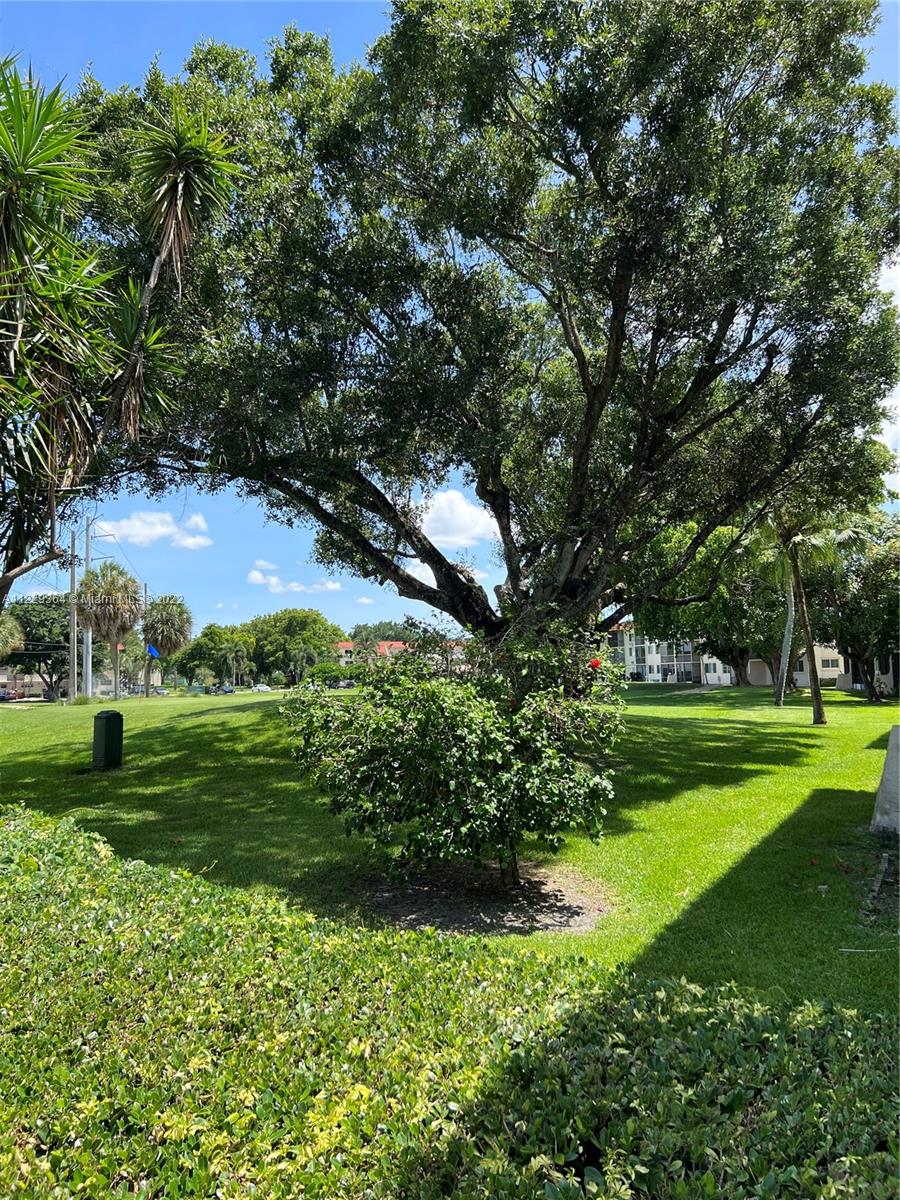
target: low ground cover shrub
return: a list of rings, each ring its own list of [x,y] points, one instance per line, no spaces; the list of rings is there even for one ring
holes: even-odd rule
[[[704,990],[683,982],[651,984],[622,974],[600,974],[586,962],[519,952],[508,942],[348,928],[314,920],[272,899],[221,888],[173,870],[117,859],[103,840],[20,810],[7,810],[0,824],[0,1195],[7,1197],[239,1197],[390,1198],[583,1196],[692,1198],[896,1196],[893,1030],[888,1020],[817,1006],[761,1003],[731,987]]]

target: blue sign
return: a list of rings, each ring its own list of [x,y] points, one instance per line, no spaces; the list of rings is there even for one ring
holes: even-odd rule
[[[153,658],[159,658],[159,651],[151,644],[147,644],[147,650],[148,654]]]

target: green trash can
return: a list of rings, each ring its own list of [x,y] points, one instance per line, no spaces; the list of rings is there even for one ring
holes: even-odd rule
[[[93,730],[93,770],[107,770],[120,767],[122,763],[123,749],[123,717],[121,712],[114,710],[103,710],[95,715]]]

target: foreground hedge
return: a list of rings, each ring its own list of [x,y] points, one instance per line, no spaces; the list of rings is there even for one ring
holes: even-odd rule
[[[598,976],[590,965],[511,952],[510,944],[405,932],[371,932],[316,922],[269,899],[219,889],[181,873],[117,859],[103,840],[16,810],[0,824],[0,1196],[286,1197],[618,1197],[897,1196],[891,1025],[820,1007],[768,1008],[729,989],[705,990],[682,983],[649,985],[624,976]]]

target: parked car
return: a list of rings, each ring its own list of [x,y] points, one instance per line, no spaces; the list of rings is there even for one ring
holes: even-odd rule
[[[235,690],[231,685],[225,684],[223,685],[215,685],[210,690],[210,695],[233,695]]]
[[[253,685],[250,689],[251,692],[260,693],[265,693],[272,692],[270,686],[263,683]]]
[[[163,687],[153,687],[153,695],[160,696],[169,696],[169,690]]]

